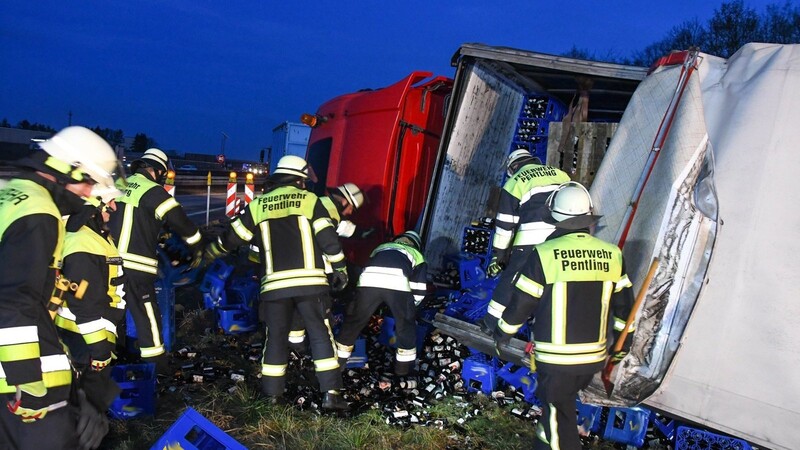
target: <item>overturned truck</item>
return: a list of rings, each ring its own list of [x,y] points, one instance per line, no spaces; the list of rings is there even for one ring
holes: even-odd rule
[[[319,188],[354,181],[367,193],[371,203],[354,218],[376,228],[375,239],[357,245],[372,245],[409,227],[417,228],[423,236],[426,257],[432,269],[441,270],[464,250],[465,227],[478,218],[493,217],[506,156],[516,148],[526,148],[589,185],[601,219],[596,234],[606,240],[620,243],[636,290],[647,290],[631,352],[613,374],[614,392],[609,399],[599,378],[582,395],[583,402],[611,406],[646,405],[684,421],[728,433],[768,448],[800,449],[800,384],[794,376],[800,368],[800,352],[797,348],[800,289],[792,277],[800,268],[798,193],[793,185],[800,166],[800,126],[800,45],[748,44],[728,60],[697,52],[670,54],[649,68],[595,62],[480,44],[465,44],[454,54],[455,78],[422,80],[431,74],[416,73],[388,88],[345,95],[329,101],[317,111],[318,125],[312,130],[307,156],[322,180]],[[659,261],[653,282],[640,286],[653,258]],[[474,325],[464,322],[461,326],[466,335],[476,336]],[[369,166],[347,165],[346,161],[367,161]],[[485,267],[490,254],[478,255]],[[367,255],[369,247],[351,253]]]
[[[688,422],[719,430],[769,448],[800,449],[796,427],[800,422],[800,352],[797,348],[800,288],[793,280],[800,267],[798,235],[800,197],[794,185],[800,162],[797,150],[800,139],[800,45],[748,44],[728,60],[701,53],[685,52],[670,55],[658,62],[636,87],[593,180],[591,192],[602,218],[596,234],[605,240],[621,243],[635,290],[647,289],[631,353],[614,373],[615,390],[609,399],[599,378],[582,395],[583,402],[613,406],[642,404]],[[533,87],[537,78],[525,76],[524,70],[534,71],[524,52],[470,46],[463,48],[443,140],[423,223],[427,243],[426,255],[435,263],[452,249],[460,225],[486,213],[484,205],[491,204],[491,187],[500,184],[502,153],[489,160],[484,152],[508,145],[481,123],[512,121],[518,104],[507,106],[504,114],[495,107]],[[565,78],[582,69],[596,80],[603,81],[601,70],[615,70],[618,83],[635,68],[605,66],[553,57],[549,68],[568,63],[558,71]],[[649,286],[640,286],[652,259],[659,258],[657,273]],[[482,93],[484,104],[481,115],[472,111],[476,91]],[[513,125],[507,125],[504,137],[513,135]],[[488,91],[496,100],[486,101]]]

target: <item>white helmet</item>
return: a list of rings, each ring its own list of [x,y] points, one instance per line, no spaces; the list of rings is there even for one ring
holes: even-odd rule
[[[61,130],[49,139],[39,143],[40,147],[53,158],[69,166],[65,171],[57,168],[77,181],[83,181],[87,178],[103,186],[114,187],[114,173],[121,175],[121,172],[117,172],[120,166],[114,151],[104,139],[89,129],[78,126],[71,126]]]
[[[103,204],[107,204],[123,195],[123,192],[119,190],[116,186],[106,186],[99,184],[92,186],[91,197],[96,198],[100,198]]]
[[[506,161],[506,170],[509,177],[513,176],[521,166],[527,163],[541,164],[541,160],[539,158],[535,157],[526,149],[517,149],[510,153]]]
[[[398,241],[403,242],[409,244],[413,246],[420,251],[422,242],[420,236],[417,232],[412,230],[408,230],[397,236],[393,241]]]
[[[365,197],[362,191],[353,183],[346,183],[336,188],[341,194],[354,209],[357,209],[363,205],[365,201]]]
[[[293,155],[285,155],[278,162],[275,170],[272,174],[282,174],[296,176],[305,179],[309,178],[307,162],[301,157]]]
[[[562,184],[550,194],[547,201],[547,205],[553,219],[559,222],[575,217],[587,215],[591,215],[593,211],[593,204],[589,193],[583,185],[577,182],[571,181]]]
[[[150,148],[144,152],[143,156],[136,161],[145,162],[151,167],[165,171],[169,170],[169,159],[167,155],[161,150],[157,148]]]

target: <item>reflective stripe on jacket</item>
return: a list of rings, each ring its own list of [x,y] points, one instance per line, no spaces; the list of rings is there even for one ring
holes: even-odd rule
[[[123,189],[124,195],[117,199],[117,210],[112,213],[109,226],[123,260],[124,267],[135,273],[156,277],[158,262],[156,249],[159,234],[164,224],[168,224],[171,231],[178,234],[191,246],[200,243],[201,237],[198,226],[190,220],[178,202],[145,173],[138,172],[127,179],[127,184]]]
[[[358,287],[372,287],[413,293],[416,302],[422,301],[427,292],[427,264],[422,254],[414,247],[397,242],[390,242],[379,245],[372,253],[369,260],[358,281]]]
[[[12,393],[16,391],[15,385],[43,381],[55,400],[67,398],[72,378],[71,366],[46,307],[53,292],[56,272],[60,267],[65,226],[59,206],[54,199],[67,195],[79,198],[73,194],[66,194],[64,188],[46,181],[36,182],[32,176],[28,179],[13,179],[0,192],[0,280],[0,389],[0,393]]]
[[[615,328],[608,321],[627,317],[633,303],[631,284],[625,272],[622,254],[619,248],[594,237],[583,231],[575,231],[550,239],[536,246],[527,262],[515,278],[511,304],[504,312],[498,326],[507,334],[516,333],[530,315],[534,317],[533,333],[535,337],[535,358],[537,362],[562,366],[588,365],[588,372],[600,368],[607,355],[608,333]]]
[[[505,253],[513,242],[514,246],[533,245],[543,242],[553,230],[553,226],[543,221],[547,218],[542,215],[546,201],[551,192],[561,184],[570,181],[570,177],[564,172],[551,166],[533,164],[529,164],[522,167],[505,183],[501,192],[495,224],[495,234],[493,240],[494,253]]]

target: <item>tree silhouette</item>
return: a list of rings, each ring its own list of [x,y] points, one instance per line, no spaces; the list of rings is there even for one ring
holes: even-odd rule
[[[113,148],[124,143],[124,132],[121,130],[114,130],[107,128],[102,128],[98,125],[91,129],[97,134],[104,138],[106,141],[110,143]]]
[[[131,151],[136,152],[144,152],[148,149],[157,146],[157,143],[153,139],[149,137],[144,133],[137,133],[134,138],[131,148]]]
[[[628,58],[616,57],[613,52],[592,52],[574,47],[561,55],[603,61],[646,66],[674,50],[684,50],[695,47],[706,53],[726,58],[730,57],[743,45],[750,42],[758,42],[788,44],[800,43],[800,8],[789,1],[782,4],[769,4],[761,15],[755,9],[746,6],[743,0],[733,0],[722,3],[714,12],[713,16],[704,23],[695,18],[682,23],[672,28],[664,38],[648,45]]]

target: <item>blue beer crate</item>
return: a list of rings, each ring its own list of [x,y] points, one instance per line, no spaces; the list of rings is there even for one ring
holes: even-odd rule
[[[111,377],[119,386],[121,391],[109,408],[109,414],[115,419],[128,419],[144,415],[155,415],[156,384],[155,363],[143,364],[116,365],[111,368]]]
[[[706,431],[683,426],[677,428],[676,450],[704,450],[708,449],[721,450],[752,450],[752,446],[743,440],[716,434]]]
[[[225,306],[228,304],[227,297],[227,293],[225,288],[226,280],[215,278],[206,278],[203,283],[200,290],[203,294],[203,305],[205,309],[213,309],[219,306]]]
[[[151,450],[176,449],[193,450],[247,450],[244,446],[220,429],[194,409],[188,407],[183,415],[161,436],[151,448]]]
[[[260,283],[251,277],[238,277],[231,280],[228,288],[226,289],[227,293],[227,305],[239,305],[248,309],[254,309],[258,304],[258,299],[260,288]]]
[[[576,398],[577,422],[578,426],[581,427],[588,432],[598,433],[600,429],[602,407],[594,405],[581,403],[579,398]]]
[[[484,261],[475,256],[463,254],[459,259],[458,263],[460,284],[462,289],[469,289],[478,285],[487,279],[486,273],[483,267]]]
[[[530,371],[528,367],[517,366],[511,363],[505,363],[497,372],[497,376],[508,384],[512,386],[517,390],[522,392],[525,401],[538,406],[542,406],[540,401],[536,398],[535,393],[537,386],[537,374]]]
[[[496,364],[494,359],[481,354],[476,354],[468,357],[464,360],[462,371],[462,376],[468,392],[473,392],[480,391],[489,396],[495,389],[497,383],[496,376]]]
[[[387,347],[396,348],[395,319],[387,315],[383,320],[380,333],[378,336],[378,342]],[[416,329],[417,333],[416,346],[418,353],[422,352],[427,335],[430,331],[431,327],[426,324],[417,324]]]
[[[346,368],[365,368],[368,362],[368,358],[366,346],[366,338],[358,338],[355,342],[353,351],[348,359],[346,364]]]
[[[240,305],[232,305],[230,306],[221,306],[216,308],[215,312],[219,326],[225,334],[237,334],[255,331],[258,325],[257,314],[255,310],[244,307]]]
[[[644,443],[649,423],[650,411],[644,408],[639,407],[629,408],[609,408],[609,413],[603,435],[604,439],[632,446],[641,447]]]

